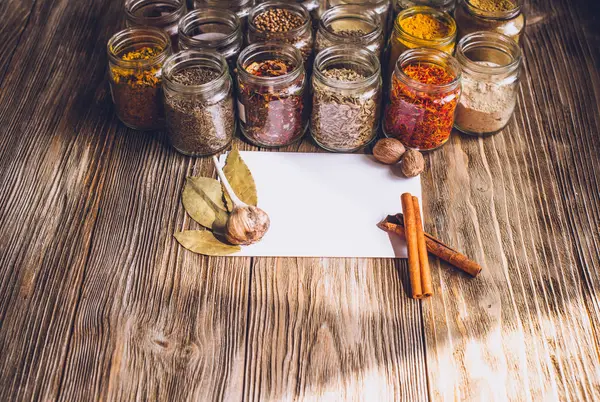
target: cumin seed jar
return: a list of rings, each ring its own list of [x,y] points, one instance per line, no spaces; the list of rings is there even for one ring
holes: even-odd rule
[[[384,34],[377,15],[372,11],[359,6],[349,6],[344,5],[331,8],[322,15],[316,36],[315,47],[315,54],[326,48],[337,45],[353,44],[358,45],[371,51],[380,58],[384,43]]]
[[[521,0],[462,0],[458,5],[455,12],[455,16],[459,29],[459,40],[466,35],[478,31],[490,31],[499,33],[507,36],[513,39],[518,43],[526,25],[525,15],[521,12]]]
[[[152,27],[132,27],[121,31],[112,36],[107,45],[108,61],[108,74],[112,98],[117,116],[128,127],[139,130],[152,130],[164,128],[164,113],[161,92],[162,68],[164,62],[171,52],[171,44],[169,36],[162,30]]]
[[[243,46],[243,37],[241,29],[240,20],[234,12],[227,10],[205,8],[201,8],[192,11],[184,16],[179,23],[179,36],[180,48],[183,50],[191,49],[196,50],[214,50],[223,56],[227,60],[231,73],[234,70],[238,55]]]
[[[324,149],[335,152],[353,152],[367,145],[376,137],[379,123],[379,116],[382,84],[379,58],[373,52],[354,45],[339,45],[325,49],[318,54],[315,60],[312,79],[312,93],[313,97],[310,127],[311,134],[316,143]]]
[[[310,16],[306,8],[299,4],[274,1],[267,1],[254,7],[250,12],[248,18],[248,43],[271,42],[284,43],[289,44],[298,49],[301,53],[307,68],[311,65],[311,59],[313,51],[314,38],[312,29]]]
[[[402,54],[396,64],[389,91],[389,98],[384,112],[383,129],[385,135],[400,140],[406,147],[423,151],[429,151],[440,147],[447,142],[450,137],[454,121],[456,107],[461,93],[461,68],[455,58],[444,52],[436,49],[419,48],[410,50]]]
[[[440,50],[452,55],[454,51],[456,42],[457,28],[456,22],[448,13],[425,6],[418,6],[409,8],[399,13],[395,20],[392,34],[390,38],[389,50],[388,75],[394,71],[396,63],[401,54],[410,49],[419,48],[431,48]]]
[[[172,47],[175,51],[178,47],[178,21],[185,13],[185,5],[183,0],[127,0],[125,4],[125,10],[127,26],[150,26],[162,29],[171,37]]]
[[[237,90],[238,112],[242,133],[253,144],[262,147],[280,147],[288,145],[302,138],[307,127],[308,117],[306,103],[306,76],[302,56],[299,50],[290,45],[278,43],[258,43],[250,45],[240,53],[237,64]]]
[[[517,100],[522,58],[521,50],[514,40],[506,36],[492,32],[475,32],[464,37],[457,46],[456,57],[462,68],[462,93],[456,112],[455,127],[464,133],[477,136],[484,136],[496,133],[503,129],[508,123],[513,114]]]
[[[180,153],[192,156],[203,156],[212,155],[223,150],[230,144],[235,133],[236,126],[232,90],[232,83],[227,63],[224,57],[213,51],[207,51],[185,50],[173,55],[166,60],[163,70],[163,88],[167,130],[171,145]]]

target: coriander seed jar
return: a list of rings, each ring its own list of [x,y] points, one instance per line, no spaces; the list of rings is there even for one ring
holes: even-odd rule
[[[301,52],[302,56],[307,68],[311,65],[311,61],[313,50],[314,39],[310,16],[308,10],[303,6],[299,4],[274,1],[267,1],[254,7],[250,12],[248,18],[248,43],[273,42],[290,44]]]
[[[406,147],[423,151],[428,151],[440,147],[447,142],[450,136],[454,121],[456,107],[461,93],[461,68],[455,58],[444,52],[436,49],[419,48],[407,51],[401,55],[396,64],[389,90],[389,98],[385,109],[383,121],[383,128],[385,136],[399,139]]]
[[[362,6],[341,5],[332,8],[325,12],[320,19],[315,42],[315,54],[326,48],[336,45],[349,45],[353,44],[358,45],[371,51],[380,57],[384,44],[384,34],[378,17],[372,10],[365,10]]]
[[[335,152],[353,152],[367,145],[376,137],[379,124],[382,79],[379,59],[373,52],[355,45],[339,45],[324,49],[316,57],[313,70],[312,81],[312,112],[310,122],[310,132],[316,143],[324,149]]]
[[[450,14],[427,6],[416,6],[404,10],[399,13],[394,22],[394,28],[389,43],[389,47],[388,76],[394,71],[396,62],[401,54],[409,49],[420,48],[431,48],[440,50],[452,55],[454,51],[456,42],[457,26],[455,21]],[[428,30],[420,32],[417,28],[424,25]]]
[[[299,50],[290,45],[278,43],[258,43],[250,45],[242,51],[237,62],[237,96],[238,114],[242,133],[253,144],[262,147],[280,147],[288,145],[302,138],[306,130],[308,118],[306,102],[307,93],[306,88],[307,82],[302,56]]]
[[[505,127],[513,114],[517,100],[522,58],[522,53],[517,43],[509,37],[493,32],[477,32],[467,35],[459,42],[456,52],[456,57],[462,68],[462,94],[456,112],[455,127],[464,133],[477,136],[484,136],[496,133]]]
[[[164,113],[161,92],[162,68],[164,62],[171,52],[171,42],[169,37],[163,30],[152,27],[132,27],[121,31],[112,36],[107,45],[108,61],[108,75],[113,103],[118,117],[128,127],[139,130],[152,130],[164,128]]]
[[[207,51],[185,50],[170,56],[165,62],[163,70],[163,91],[167,131],[170,143],[178,152],[192,156],[203,156],[212,155],[228,147],[235,133],[236,125],[232,87],[232,82],[227,63],[224,57],[213,51]]]
[[[493,31],[507,36],[513,39],[518,43],[525,28],[526,23],[525,16],[522,12],[521,7],[521,0],[490,0],[486,1],[478,0],[463,0],[459,2],[455,11],[455,16],[458,26],[458,32],[459,40],[466,35],[478,31]]]
[[[222,55],[227,61],[232,72],[235,67],[237,57],[243,46],[243,38],[240,21],[236,14],[233,11],[210,8],[200,8],[192,11],[185,15],[179,22],[179,38],[180,48],[184,50],[188,49],[199,50],[213,50]]]
[[[172,42],[172,49],[178,49],[178,21],[185,13],[186,8],[183,0],[126,0],[125,5],[125,10],[127,26],[151,26],[159,28],[167,32]]]

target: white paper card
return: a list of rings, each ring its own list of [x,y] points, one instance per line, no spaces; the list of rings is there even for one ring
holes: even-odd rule
[[[403,178],[397,168],[377,163],[372,156],[355,154],[297,153],[267,152],[241,152],[242,157],[251,170],[257,186],[259,207],[270,215],[271,228],[260,242],[250,246],[243,246],[238,256],[325,257],[407,258],[405,242],[396,235],[388,235],[376,226],[386,215],[401,212],[400,194],[408,192],[421,199],[421,183],[419,177],[409,179]],[[226,156],[221,156],[221,164]]]

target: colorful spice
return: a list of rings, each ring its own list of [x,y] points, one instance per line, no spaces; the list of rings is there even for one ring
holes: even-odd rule
[[[449,28],[446,24],[439,20],[428,14],[416,14],[400,21],[400,25],[405,32],[417,38],[427,40],[445,38],[448,34]]]
[[[334,85],[329,85],[314,76],[313,81],[313,109],[311,117],[311,133],[316,142],[324,148],[333,151],[350,152],[358,149],[368,144],[376,136],[378,125],[380,92],[380,84],[368,85],[352,91],[342,90]],[[361,81],[368,77],[350,68],[331,68],[322,72],[325,77],[338,82],[347,83]]]
[[[498,12],[509,11],[515,9],[516,5],[512,0],[469,0],[470,4],[475,7],[481,10],[489,12]]]
[[[163,52],[164,48],[157,46],[145,46],[136,50],[128,52],[120,56],[121,60],[129,62],[141,61],[140,63],[130,67],[112,65],[110,70],[112,81],[111,89],[118,116],[125,124],[135,129],[156,129],[161,127],[163,123],[163,106],[161,96],[161,79],[160,75],[161,64],[149,64],[141,62],[153,59]]]
[[[384,129],[387,136],[397,138],[407,147],[422,150],[430,150],[439,147],[449,139],[454,120],[454,115],[460,93],[460,87],[455,85],[444,91],[440,86],[449,84],[456,79],[448,70],[438,65],[427,63],[414,63],[403,67],[402,71],[407,76],[400,78],[394,73],[392,80],[390,96],[390,101],[385,111],[384,124]],[[414,85],[414,81],[435,88],[435,90],[427,90],[418,88],[419,84]]]
[[[287,145],[300,138],[304,134],[307,119],[304,100],[305,73],[290,81],[284,79],[299,67],[285,60],[279,59],[272,59],[253,62],[243,68],[250,74],[256,77],[269,78],[279,77],[285,82],[274,84],[269,82],[259,83],[247,81],[238,75],[238,110],[243,132],[249,140],[259,146],[272,147],[278,147]]]
[[[229,145],[235,133],[235,115],[230,83],[225,82],[210,94],[206,92],[202,95],[183,92],[166,85],[164,91],[166,117],[169,139],[173,147],[180,152],[189,155],[197,156],[213,154],[220,151]],[[212,82],[220,77],[220,73],[214,69],[203,67],[188,67],[165,78],[165,83],[172,82],[186,86],[197,86]]]
[[[394,70],[396,62],[402,53],[410,49],[426,47],[437,49],[449,54],[454,52],[456,41],[456,24],[451,16],[445,12],[438,11],[430,7],[422,6],[417,6],[402,11],[398,16],[395,23],[394,30],[390,39],[391,49],[388,67],[388,74],[391,74]]]

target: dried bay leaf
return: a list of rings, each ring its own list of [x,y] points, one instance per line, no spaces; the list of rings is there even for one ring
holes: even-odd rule
[[[185,248],[195,253],[212,256],[224,256],[233,254],[241,250],[240,246],[235,246],[226,244],[220,241],[209,231],[200,231],[186,230],[188,231],[176,232],[174,235],[177,241]]]
[[[233,148],[228,154],[225,165],[223,169],[225,175],[229,181],[231,186],[238,197],[244,202],[249,205],[256,206],[258,202],[256,186],[254,179],[247,165],[242,159],[240,154],[237,148]],[[225,193],[225,198],[228,210],[231,211],[233,207],[232,203],[228,195]]]
[[[217,180],[203,177],[188,177],[182,194],[182,202],[186,211],[196,222],[205,227],[220,233],[224,232],[224,230],[228,216],[223,200],[223,193],[221,185]]]

